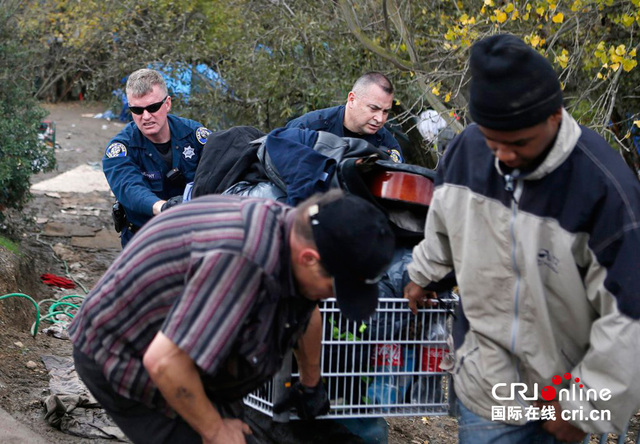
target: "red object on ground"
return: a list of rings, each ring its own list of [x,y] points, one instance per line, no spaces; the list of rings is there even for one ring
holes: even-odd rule
[[[46,273],[39,276],[44,284],[61,288],[68,289],[72,289],[77,288],[73,281],[64,277],[52,274]]]

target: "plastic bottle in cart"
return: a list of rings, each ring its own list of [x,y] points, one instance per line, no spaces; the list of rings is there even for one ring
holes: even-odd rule
[[[402,362],[401,346],[398,344],[386,343],[384,344],[376,344],[373,349],[372,362],[371,368],[374,370],[375,374],[372,381],[369,386],[367,395],[371,403],[376,404],[380,404],[395,405],[398,398],[398,389],[397,372],[399,372]]]
[[[424,404],[443,403],[442,382],[442,375],[417,375],[414,379],[411,389],[411,400],[412,404]],[[445,344],[424,344],[418,352],[419,356],[415,358],[417,372],[441,372],[440,365],[444,355],[449,352]],[[436,322],[427,329],[426,338],[431,341],[439,341],[445,343],[447,338],[446,321],[444,317],[438,317]]]

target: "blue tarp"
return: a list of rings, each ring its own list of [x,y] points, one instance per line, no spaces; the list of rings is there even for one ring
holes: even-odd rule
[[[179,95],[186,102],[192,93],[194,93],[204,86],[206,88],[225,88],[224,81],[220,78],[219,74],[205,64],[199,64],[194,66],[190,64],[179,62],[169,64],[157,63],[148,64],[148,68],[157,70],[162,73],[170,93],[172,96]]]

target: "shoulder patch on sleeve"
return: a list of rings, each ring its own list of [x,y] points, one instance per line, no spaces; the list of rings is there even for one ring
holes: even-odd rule
[[[389,153],[392,161],[397,163],[401,163],[403,162],[402,157],[400,153],[397,149],[391,149]]]
[[[199,127],[196,131],[196,137],[198,141],[199,142],[203,145],[206,144],[208,138],[211,133],[212,132],[208,129],[204,127]]]
[[[125,145],[119,142],[114,142],[108,146],[105,153],[106,157],[110,158],[121,157],[127,157],[127,149]]]

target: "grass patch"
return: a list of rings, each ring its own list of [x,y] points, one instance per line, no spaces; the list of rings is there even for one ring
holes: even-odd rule
[[[3,247],[9,251],[15,254],[19,254],[20,252],[19,245],[9,239],[2,236],[0,236],[0,247]]]

